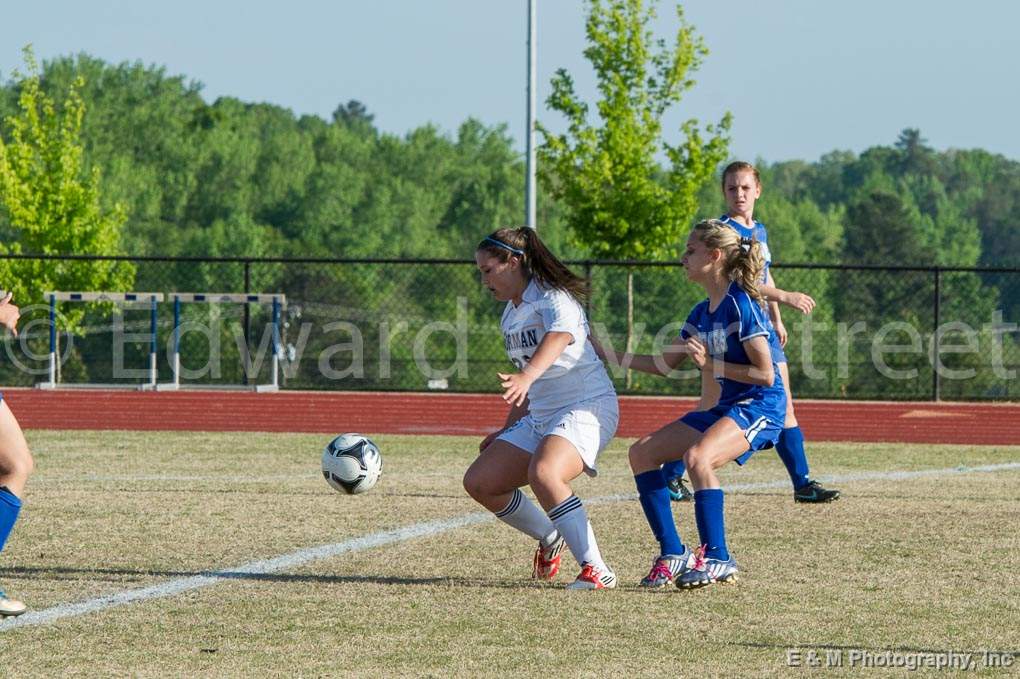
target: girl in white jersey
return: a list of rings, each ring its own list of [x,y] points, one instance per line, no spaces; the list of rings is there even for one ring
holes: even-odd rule
[[[501,323],[506,351],[517,372],[498,373],[510,411],[502,429],[487,436],[479,446],[480,454],[464,475],[464,487],[472,497],[506,523],[539,541],[533,564],[533,578],[552,580],[559,570],[562,548],[568,547],[582,569],[568,589],[599,589],[616,587],[616,577],[601,556],[584,506],[568,485],[583,472],[595,476],[597,456],[613,437],[619,420],[618,402],[612,382],[588,341],[588,323],[579,300],[584,299],[587,286],[545,247],[534,230],[525,227],[498,230],[479,242],[475,255],[482,282],[498,300],[507,301]],[[539,509],[519,488],[529,484],[543,509]]]

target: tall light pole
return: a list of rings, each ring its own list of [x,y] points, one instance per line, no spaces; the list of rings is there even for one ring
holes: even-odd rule
[[[536,151],[535,147],[536,133],[535,125],[536,111],[536,88],[537,34],[537,0],[528,0],[528,53],[527,120],[526,141],[527,151],[525,196],[526,206],[526,224],[529,228],[537,229],[536,214]]]

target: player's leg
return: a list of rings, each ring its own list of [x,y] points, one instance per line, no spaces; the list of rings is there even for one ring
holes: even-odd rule
[[[582,584],[572,588],[610,588],[615,586],[616,578],[602,557],[586,510],[581,500],[572,491],[569,483],[584,472],[585,465],[575,445],[567,439],[556,435],[545,436],[532,460],[528,475],[530,484],[539,502],[546,511],[550,520],[581,567],[585,579]]]
[[[527,497],[519,488],[528,482],[528,470],[532,457],[529,451],[499,437],[489,445],[470,466],[464,476],[463,483],[468,494],[505,523],[539,541],[533,564],[533,578],[550,579],[555,576],[559,566],[559,555],[563,547],[563,542],[546,513]],[[520,444],[527,446],[527,441]]]
[[[809,467],[804,446],[804,438],[795,414],[790,384],[788,362],[777,362],[782,379],[786,396],[786,416],[784,426],[776,445],[777,452],[787,470],[794,488],[794,498],[796,502],[817,503],[829,502],[838,498],[841,491],[834,489],[826,489],[819,483],[809,478]]]
[[[681,541],[673,515],[665,470],[672,457],[682,454],[702,436],[701,431],[682,419],[671,423],[635,442],[630,448],[629,458],[639,495],[639,501],[653,535],[660,547],[649,574],[640,582],[643,587],[660,587],[670,583],[690,565],[694,553]],[[690,419],[693,414],[688,414],[684,419]]]
[[[693,500],[693,493],[684,480],[685,464],[682,458],[663,464],[663,472],[667,480],[667,486],[672,502],[688,502]],[[695,407],[695,411],[707,411],[712,409],[717,403],[721,393],[721,386],[711,373],[701,372],[701,392],[699,402]]]
[[[675,583],[682,588],[694,588],[718,582],[729,582],[736,579],[738,567],[728,550],[725,533],[723,493],[715,471],[722,465],[735,460],[748,451],[750,447],[745,431],[731,417],[721,417],[708,429],[700,440],[690,447],[685,456],[695,495],[694,506],[701,547],[691,568],[679,577]]]
[[[617,399],[614,395],[581,404],[551,421],[529,468],[529,482],[537,498],[581,567],[581,573],[567,589],[599,589],[616,587],[616,577],[603,558],[583,502],[573,493],[570,483],[584,472],[594,475],[597,456],[612,438],[615,433],[619,415]]]
[[[491,512],[497,513],[505,509],[518,488],[527,483],[527,470],[531,460],[530,453],[502,439],[495,439],[475,460],[466,471],[463,480],[464,488],[472,498]]]
[[[16,419],[6,403],[0,398],[0,550],[1,552],[17,520],[22,504],[21,500],[28,477],[33,470],[34,463],[22,431]],[[0,589],[0,616],[21,615],[27,608],[22,602],[8,598],[6,594]]]

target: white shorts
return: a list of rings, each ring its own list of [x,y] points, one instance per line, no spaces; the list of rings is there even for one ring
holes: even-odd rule
[[[585,466],[585,472],[592,477],[597,475],[596,458],[614,436],[619,422],[619,407],[616,393],[606,395],[582,402],[561,410],[540,422],[529,413],[498,436],[496,440],[503,440],[531,454],[535,452],[544,438],[551,435],[559,436],[571,442],[577,450]]]

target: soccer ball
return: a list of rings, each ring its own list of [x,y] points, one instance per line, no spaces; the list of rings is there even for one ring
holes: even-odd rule
[[[378,447],[366,437],[355,433],[346,433],[338,436],[325,446],[322,456],[322,474],[331,487],[346,494],[359,494],[370,490],[377,482],[382,470],[382,459]]]

